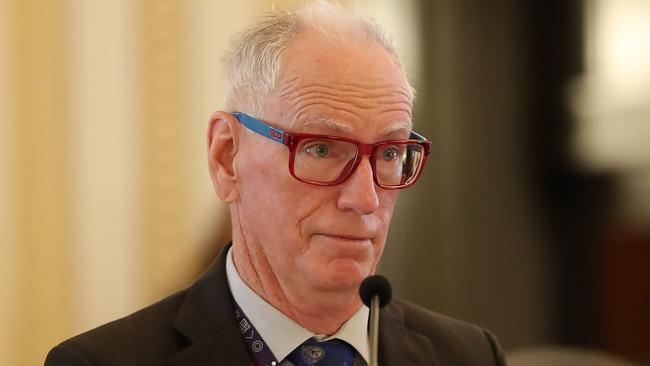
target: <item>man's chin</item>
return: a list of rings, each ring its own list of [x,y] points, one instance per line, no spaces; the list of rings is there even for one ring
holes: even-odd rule
[[[327,273],[324,274],[322,284],[330,289],[340,291],[357,291],[360,284],[367,275],[369,271],[363,268],[360,268],[359,263],[353,260],[336,260],[328,265]]]

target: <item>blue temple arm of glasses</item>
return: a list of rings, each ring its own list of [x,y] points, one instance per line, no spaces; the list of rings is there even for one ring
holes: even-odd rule
[[[284,131],[274,128],[251,116],[241,112],[234,112],[233,114],[244,126],[253,131],[272,140],[283,143],[284,137]]]

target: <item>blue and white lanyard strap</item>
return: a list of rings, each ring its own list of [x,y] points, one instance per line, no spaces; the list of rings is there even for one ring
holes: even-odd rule
[[[262,338],[255,328],[235,301],[235,313],[239,328],[243,336],[245,342],[256,366],[278,366],[279,363]]]

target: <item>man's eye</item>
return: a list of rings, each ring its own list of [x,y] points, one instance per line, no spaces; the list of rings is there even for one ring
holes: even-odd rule
[[[327,157],[329,153],[329,146],[323,143],[315,143],[311,145],[310,145],[305,148],[305,152],[306,152],[316,157],[322,158]]]
[[[399,153],[398,149],[394,147],[391,147],[384,150],[382,156],[383,160],[387,161],[391,161],[396,159],[398,157]]]

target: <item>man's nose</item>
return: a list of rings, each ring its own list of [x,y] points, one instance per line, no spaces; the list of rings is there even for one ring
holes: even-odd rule
[[[379,200],[374,181],[372,168],[368,157],[364,157],[350,177],[346,181],[341,184],[341,188],[338,199],[337,204],[340,209],[345,211],[352,210],[359,214],[365,215],[373,213],[379,206]]]

